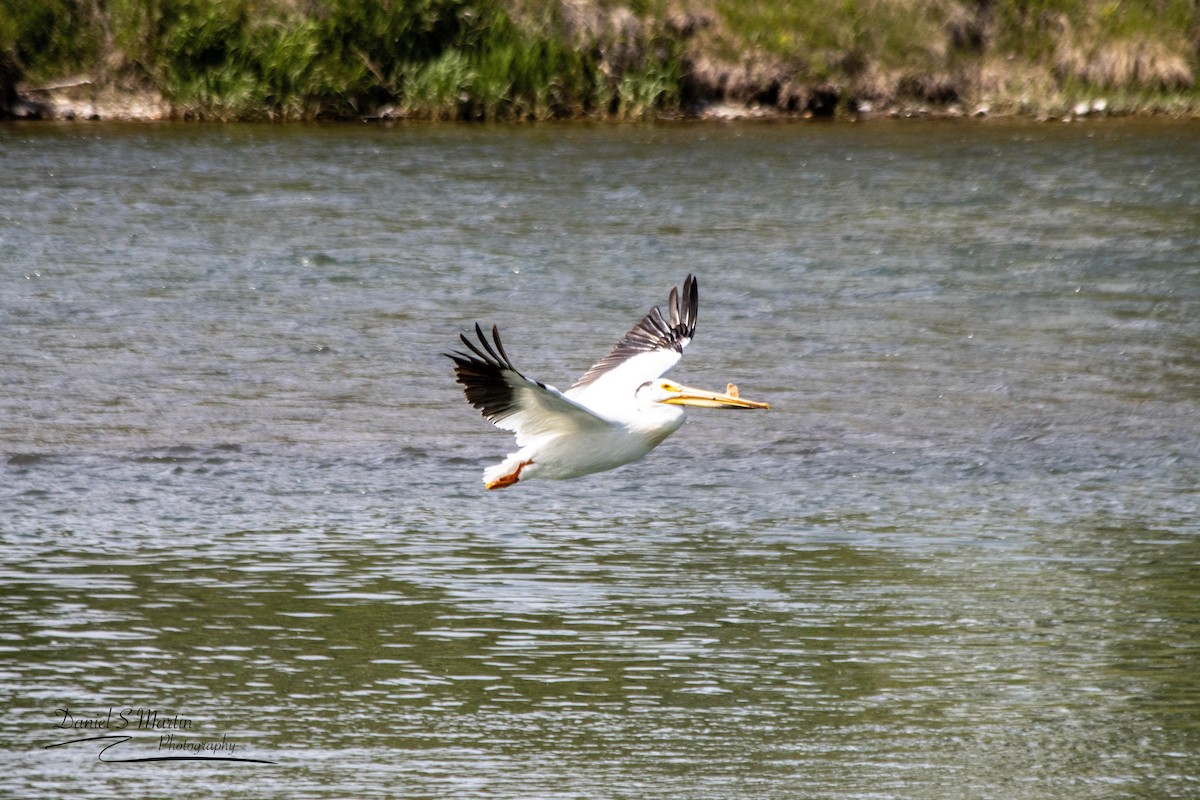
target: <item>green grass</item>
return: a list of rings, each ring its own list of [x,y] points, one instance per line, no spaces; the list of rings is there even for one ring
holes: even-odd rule
[[[29,80],[52,80],[67,72],[88,72],[102,80],[137,82],[160,92],[184,117],[222,119],[300,119],[363,116],[387,105],[408,116],[442,119],[534,119],[588,115],[640,117],[669,109],[678,102],[678,46],[645,47],[645,56],[633,64],[605,65],[596,42],[568,42],[553,11],[532,25],[519,23],[499,0],[383,0],[334,0],[318,3],[284,0],[79,0],[7,0],[14,4],[0,12],[0,50]],[[650,24],[648,38],[660,35]]]
[[[862,53],[887,65],[926,65],[936,58],[928,51],[931,40],[936,39],[945,20],[940,4],[924,2],[888,2],[881,0],[801,0],[758,1],[718,0],[715,6],[728,27],[736,49],[755,48],[785,60],[808,64],[815,77],[823,78],[841,74],[839,65],[849,54]]]

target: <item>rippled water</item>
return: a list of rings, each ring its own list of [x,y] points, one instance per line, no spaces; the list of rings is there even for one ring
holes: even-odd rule
[[[311,798],[1180,798],[1200,796],[1200,136],[1195,123],[1106,123],[1094,125],[956,124],[444,127],[0,126],[0,326],[0,698],[0,795]],[[701,278],[700,329],[676,375],[691,385],[739,384],[744,395],[773,403],[769,413],[694,412],[687,426],[641,463],[579,480],[484,492],[479,473],[512,447],[461,399],[444,353],[473,322],[500,323],[511,357],[532,376],[565,387],[689,271]],[[275,762],[104,761],[195,753]],[[108,740],[49,746],[89,735],[132,735],[101,754]]]

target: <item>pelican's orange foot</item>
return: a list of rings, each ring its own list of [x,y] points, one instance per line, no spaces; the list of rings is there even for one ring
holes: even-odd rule
[[[507,487],[519,482],[521,471],[527,466],[533,464],[532,460],[521,462],[513,472],[486,484],[487,490],[493,490]]]

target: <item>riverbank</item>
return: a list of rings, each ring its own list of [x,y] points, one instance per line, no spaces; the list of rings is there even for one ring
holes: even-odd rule
[[[810,110],[789,111],[752,102],[722,100],[697,106],[685,113],[657,114],[654,118],[661,121],[673,119],[723,122],[804,120],[826,117],[855,121],[887,118],[892,119],[1029,118],[1044,121],[1070,121],[1116,117],[1157,116],[1200,118],[1200,111],[1189,104],[1112,109],[1103,96],[1093,100],[1082,100],[1062,109],[1015,110],[1009,105],[994,108],[986,103],[965,106],[957,103],[948,105],[891,101],[877,108],[869,102],[831,115],[814,115]],[[185,119],[185,115],[160,95],[142,90],[117,89],[81,82],[67,85],[56,85],[28,90],[34,102],[24,101],[8,115],[10,119],[71,122],[106,121],[151,123]],[[397,114],[384,107],[379,113],[359,117],[364,122],[399,122],[406,119],[425,120],[426,116]],[[245,120],[261,119],[261,115],[252,115]]]
[[[155,0],[116,10],[77,0],[52,0],[0,16],[0,116],[25,119],[196,120],[436,119],[440,120],[840,118],[1021,115],[1049,119],[1102,115],[1163,114],[1200,117],[1200,8],[1187,0],[1134,4],[1081,0],[856,0],[846,3],[707,0],[648,0],[626,4],[609,0],[560,0],[546,5],[519,0],[430,0],[387,7],[345,0],[312,7],[293,0]]]

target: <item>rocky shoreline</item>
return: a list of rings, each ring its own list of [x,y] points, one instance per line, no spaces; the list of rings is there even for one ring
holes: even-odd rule
[[[88,78],[77,78],[43,86],[21,87],[0,111],[0,119],[67,121],[119,121],[152,122],[169,120],[174,117],[171,105],[160,96],[147,91],[120,91],[109,88],[98,89]]]
[[[684,114],[664,115],[658,118],[722,122],[839,119],[854,121],[877,119],[947,119],[1026,118],[1041,121],[1068,121],[1116,116],[1163,116],[1162,112],[1112,113],[1105,98],[1078,102],[1060,113],[1025,113],[994,109],[984,102],[967,107],[958,103],[936,105],[890,100],[878,105],[870,101],[852,101],[836,112],[832,111],[841,100],[832,91],[826,99],[816,101],[816,105],[787,109],[750,100],[738,100],[721,97],[697,103]],[[183,120],[188,118],[160,95],[150,91],[97,86],[88,78],[74,78],[43,86],[21,87],[0,109],[0,120],[79,122],[97,121],[150,123]],[[403,121],[405,116],[389,106],[358,117],[358,121],[375,122]],[[823,102],[831,109],[824,111]],[[1195,114],[1175,114],[1190,117]]]

